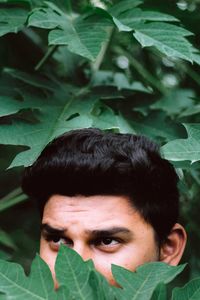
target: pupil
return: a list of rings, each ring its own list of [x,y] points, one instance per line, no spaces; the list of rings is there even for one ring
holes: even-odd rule
[[[105,238],[104,240],[103,238],[103,243],[106,245],[110,244],[112,240],[111,238]]]
[[[54,236],[52,240],[54,240],[52,241],[56,243],[59,242],[60,238],[55,236],[55,238]]]

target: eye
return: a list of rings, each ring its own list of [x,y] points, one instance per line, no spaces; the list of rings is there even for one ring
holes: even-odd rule
[[[94,244],[97,248],[103,251],[108,252],[113,252],[119,249],[119,248],[122,244],[122,241],[120,239],[111,237],[104,237],[106,238],[101,238],[95,241]]]
[[[111,245],[115,245],[119,243],[120,242],[115,239],[111,238],[103,238],[101,241],[101,245],[105,245],[106,246]]]
[[[58,236],[54,236],[56,237],[52,237],[51,243],[52,242],[56,244],[60,244],[58,245],[63,244],[65,243],[65,239]]]
[[[53,236],[52,236],[48,238],[49,244],[52,249],[58,251],[61,244],[67,245],[69,247],[73,246],[73,244],[72,240],[69,239],[64,237],[56,236],[57,235]]]

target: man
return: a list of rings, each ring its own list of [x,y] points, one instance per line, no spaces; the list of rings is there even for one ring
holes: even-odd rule
[[[175,171],[171,164],[160,156],[158,146],[153,142],[142,136],[127,134],[112,133],[90,128],[90,129],[75,130],[64,134],[53,141],[44,149],[34,164],[25,170],[22,185],[24,192],[38,201],[41,210],[42,220],[41,231],[40,254],[49,266],[55,281],[54,265],[59,247],[62,243],[78,252],[84,260],[92,259],[96,269],[106,277],[110,284],[116,284],[111,273],[111,264],[116,264],[133,271],[141,264],[153,261],[162,261],[172,265],[177,265],[183,253],[186,241],[186,234],[184,228],[177,223],[179,206],[179,196],[177,186],[178,179]]]

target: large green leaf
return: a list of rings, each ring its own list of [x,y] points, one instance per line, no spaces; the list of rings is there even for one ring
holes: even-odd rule
[[[124,288],[116,291],[117,298],[121,300],[150,300],[153,292],[159,283],[167,283],[174,279],[179,273],[181,273],[185,266],[181,265],[176,267],[173,267],[161,262],[154,263],[150,263],[139,267],[136,272],[132,272],[128,270],[122,268],[118,266],[113,266],[112,271],[116,280],[120,286]]]
[[[151,105],[151,108],[155,109],[159,109],[164,111],[169,115],[171,116],[180,114],[182,111],[188,108],[191,108],[194,104],[193,97],[194,99],[195,95],[193,90],[185,89],[177,89],[170,91],[167,95],[163,97],[158,101]]]
[[[3,117],[8,116],[14,114],[18,112],[22,109],[31,108],[37,108],[37,104],[31,103],[29,103],[25,101],[20,101],[16,99],[6,96],[0,96],[0,107],[1,105],[0,112],[0,117]]]
[[[148,23],[140,24],[134,26],[135,31],[133,35],[143,47],[148,47],[153,46],[157,48],[161,52],[166,55],[170,57],[174,57],[184,59],[192,62],[193,59],[192,55],[192,46],[185,37],[191,35],[191,33],[185,29],[171,24],[160,22],[152,22]]]
[[[182,288],[175,288],[173,291],[172,300],[199,300],[200,298],[200,278],[197,278],[192,280],[188,283]]]
[[[171,141],[162,147],[162,150],[164,155],[166,159],[174,161],[183,161],[188,160],[192,162],[190,163],[193,163],[200,160],[200,124],[182,124],[184,125],[186,129],[188,134],[188,138],[186,139],[178,139]]]
[[[180,136],[182,132],[181,131],[181,126],[178,124],[174,123],[168,118],[167,118],[165,113],[160,111],[156,111],[148,114],[148,115],[144,117],[140,115],[136,115],[131,119],[130,120],[130,124],[137,134],[142,134],[150,137],[155,139],[156,138],[163,138],[166,140],[172,140]]]
[[[36,115],[39,122],[35,123],[28,123],[22,120],[15,120],[10,124],[2,124],[0,127],[0,143],[10,145],[20,145],[29,147],[29,150],[19,153],[15,158],[10,167],[24,165],[26,166],[32,164],[39,155],[48,142],[57,136],[69,130],[87,127],[97,127],[103,129],[115,129],[119,131],[126,131],[130,130],[130,127],[121,116],[116,116],[113,110],[99,101],[101,96],[95,93],[93,94],[85,89],[81,90],[77,93],[76,89],[70,89],[68,86],[68,90],[60,90],[46,97],[33,96],[24,91],[23,96],[25,101],[18,101],[7,97],[3,97],[2,108],[3,106],[2,115],[8,115],[16,112],[23,108],[34,108],[39,111]]]
[[[48,29],[52,29],[49,34],[49,45],[67,45],[69,50],[74,53],[82,56],[87,58],[91,60],[95,60],[101,49],[103,43],[107,40],[108,34],[106,30],[111,24],[108,19],[103,16],[96,14],[94,15],[92,14],[79,17],[65,14],[61,11],[54,5],[52,3],[46,2],[49,7],[45,8],[41,8],[34,10],[32,14],[30,15],[28,25]]]
[[[167,300],[167,286],[163,283],[159,283],[155,290],[154,290],[151,300]]]
[[[81,94],[73,95],[75,94],[69,95],[70,91],[67,92],[61,95],[55,95],[48,98],[39,98],[26,94],[27,105],[30,107],[31,105],[38,108],[40,112],[38,114],[39,123],[34,124],[21,121],[13,121],[12,125],[0,125],[0,144],[21,145],[30,147],[30,149],[17,155],[11,166],[29,165],[33,163],[47,143],[57,136],[65,132],[74,128],[73,120],[68,120],[70,116],[78,114],[82,116],[82,122],[78,125],[84,127],[84,122],[87,121],[90,114],[98,98],[81,98]]]
[[[109,8],[108,12],[115,17],[117,17],[121,15],[121,14],[134,9],[138,6],[144,2],[140,0],[122,0],[117,3],[110,8]]]
[[[162,283],[168,283],[184,269],[184,266],[173,267],[163,263],[157,262],[146,264],[138,268],[136,272],[132,272],[118,266],[112,266],[113,273],[121,288],[117,288],[109,285],[108,281],[99,273],[95,270],[94,265],[91,260],[85,262],[78,253],[62,244],[59,250],[56,260],[55,267],[56,279],[58,283],[58,289],[54,291],[54,285],[51,273],[47,264],[37,255],[32,264],[29,276],[26,276],[21,266],[17,264],[0,260],[0,294],[5,292],[4,300],[10,299],[23,300],[66,300],[70,299],[83,300],[115,300],[132,299],[145,300],[150,299],[153,293],[153,300],[162,300],[161,296],[165,294],[165,288]]]
[[[61,299],[57,298],[57,294],[54,290],[54,285],[51,273],[48,267],[38,255],[33,262],[30,275],[27,277],[24,272],[24,271],[20,265],[0,260],[0,291],[5,293],[6,297],[3,299],[28,300],[26,299],[33,300],[50,300]]]
[[[6,8],[0,7],[0,37],[8,33],[12,32],[16,33],[23,28],[24,25],[26,21],[28,15],[28,11],[24,10],[26,9],[18,8],[12,8],[14,7]]]
[[[143,23],[147,21],[152,21],[159,22],[157,21],[164,22],[175,22],[180,21],[174,17],[170,15],[159,12],[153,11],[145,11],[139,8],[133,8],[122,13],[116,17],[113,17],[113,20],[116,25],[120,31],[132,31],[137,24],[139,23]]]
[[[83,300],[93,300],[94,298],[93,290],[89,284],[89,277],[91,269],[88,264],[84,263],[81,257],[74,251],[65,247],[61,247],[61,248],[57,257],[55,268],[56,273],[56,277],[60,285],[65,285],[70,287],[70,296],[72,299]]]
[[[110,286],[105,278],[99,273],[95,269],[92,261],[84,262],[80,255],[73,250],[65,246],[61,246],[56,260],[55,269],[56,273],[56,277],[58,281],[61,286],[66,285],[64,286],[70,287],[69,292],[69,299],[86,300],[114,300],[115,298],[114,289],[116,288]]]

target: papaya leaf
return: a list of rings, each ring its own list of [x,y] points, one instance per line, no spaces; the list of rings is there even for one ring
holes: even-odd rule
[[[200,53],[199,52],[197,53],[198,52],[194,53],[193,52],[192,57],[193,61],[199,65],[200,65]]]
[[[26,101],[20,101],[16,100],[13,98],[6,96],[0,96],[0,104],[1,108],[0,113],[0,117],[3,117],[8,116],[14,114],[18,112],[22,109],[29,108],[34,108],[34,103],[32,103],[33,105],[32,107],[31,103],[27,103]]]
[[[151,300],[167,300],[167,286],[163,283],[159,283],[155,290],[154,290]]]
[[[176,161],[185,161],[187,160],[192,162],[190,163],[193,163],[200,160],[200,124],[183,124],[188,134],[188,138],[186,139],[178,139],[171,141],[170,142],[166,144],[161,148],[165,158],[169,160]]]
[[[153,109],[157,109],[165,111],[169,116],[172,116],[180,114],[185,109],[193,107],[194,103],[193,99],[191,99],[195,97],[194,91],[189,89],[176,89],[171,91],[167,94],[167,95],[163,97],[158,101],[151,105],[152,110]]]
[[[92,14],[79,17],[75,16],[68,15],[59,10],[56,6],[49,2],[45,3],[50,7],[44,8],[40,8],[33,11],[29,18],[28,25],[31,26],[48,29],[52,29],[49,34],[49,45],[67,45],[69,50],[74,53],[82,56],[88,58],[86,59],[95,60],[101,49],[103,43],[107,41],[108,35],[107,30],[106,32],[107,27],[112,25],[105,17],[99,14],[94,15]]]
[[[10,253],[9,255],[8,252],[6,252],[0,249],[0,259],[3,260],[9,260],[11,257]]]
[[[8,8],[0,7],[0,37],[6,34],[11,32],[16,33],[23,28],[24,25],[28,16],[28,11],[22,8],[16,8],[12,7]]]
[[[44,261],[37,255],[32,264],[31,271],[29,277],[26,276],[21,266],[15,263],[7,262],[0,259],[0,292],[2,292],[6,295],[4,299],[13,299],[28,300],[26,299],[33,300],[44,300],[42,299],[49,300],[54,300],[58,298],[54,290],[54,285],[51,273],[48,267]]]
[[[193,105],[187,108],[180,113],[179,117],[188,117],[196,115],[200,113],[200,104],[196,104],[198,105]]]
[[[87,58],[93,61],[96,59],[101,49],[103,43],[107,42],[108,36],[106,31],[106,27],[110,26],[112,24],[105,24],[105,20],[100,18],[97,21],[97,17],[92,16],[85,19],[81,18],[77,18],[74,22],[68,22],[68,26],[63,29],[56,29],[52,30],[49,34],[49,45],[68,45],[68,49],[72,52]],[[91,28],[93,29],[91,32]]]
[[[113,21],[120,31],[131,31],[133,30],[135,25],[149,21],[160,22],[178,22],[179,20],[174,17],[170,15],[159,12],[153,11],[143,11],[142,9],[138,8],[134,8],[120,14],[119,16],[113,18]]]
[[[111,15],[117,18],[117,17],[121,15],[121,14],[134,9],[136,7],[143,3],[143,1],[139,0],[134,1],[130,0],[122,0],[124,1],[120,1],[111,7],[108,11]]]
[[[0,116],[3,117],[18,113],[21,109],[37,110],[34,113],[38,121],[37,123],[28,123],[21,119],[14,119],[11,124],[0,124],[0,144],[27,146],[29,149],[18,154],[13,161],[10,167],[24,165],[26,166],[32,164],[39,155],[48,142],[57,136],[72,129],[76,129],[86,127],[98,127],[102,129],[114,129],[121,132],[126,132],[132,128],[121,116],[117,116],[110,107],[107,106],[100,101],[101,98],[113,98],[113,93],[94,89],[90,91],[86,88],[79,90],[74,86],[58,86],[53,84],[49,81],[40,83],[32,76],[17,72],[11,72],[11,77],[20,81],[22,84],[18,82],[11,83],[12,88],[6,92],[13,96],[0,96],[1,111]],[[30,86],[37,89],[35,93],[30,94]],[[41,96],[41,92],[37,92],[39,87],[45,96]],[[16,95],[12,95],[15,90],[17,91]],[[15,88],[16,83],[19,87]],[[48,90],[45,89],[48,84]],[[26,89],[23,84],[27,85]],[[10,87],[10,80],[8,84]]]
[[[60,248],[57,258],[55,266],[56,278],[60,286],[65,285],[70,287],[70,296],[75,299],[93,299],[93,292],[91,288],[88,283],[89,277],[90,269],[87,264],[85,264],[80,256],[74,251],[70,249],[65,246]]]
[[[185,37],[191,35],[192,33],[185,29],[171,24],[160,22],[148,22],[150,23],[138,24],[133,27],[135,31],[133,34],[137,41],[144,47],[148,47],[152,46],[156,47],[159,51],[169,57],[174,57],[184,59],[191,62],[193,61],[192,52],[192,46],[189,42]]]
[[[172,300],[199,300],[200,298],[200,278],[197,278],[192,280],[183,287],[181,288],[175,288],[173,291],[172,296]]]
[[[73,129],[70,119],[72,115],[82,116],[81,122],[78,126],[84,127],[96,103],[99,100],[97,96],[93,97],[81,96],[81,91],[77,94],[70,94],[70,90],[64,92],[58,91],[58,94],[44,98],[38,98],[24,93],[28,106],[31,107],[38,108],[39,112],[37,116],[39,120],[39,122],[35,124],[25,122],[21,120],[16,120],[10,125],[5,124],[0,126],[0,143],[3,144],[28,146],[31,149],[18,154],[12,163],[10,167],[16,166],[32,164],[46,145],[50,141],[57,136],[69,130]]]
[[[160,111],[156,111],[148,114],[148,116],[142,117],[139,115],[134,116],[134,118],[130,119],[130,123],[133,129],[139,134],[143,134],[153,138],[157,138],[159,137],[163,138],[167,140],[172,140],[178,137],[182,134],[182,126],[174,122],[172,123],[171,119],[168,118],[164,112]]]
[[[105,299],[114,300],[114,296],[113,289],[108,283],[104,277],[96,271],[92,262],[90,261],[84,262],[80,255],[73,250],[65,246],[61,246],[56,261],[55,267],[56,275],[59,285],[63,286],[64,285],[69,287],[69,299],[86,300],[92,300],[96,299],[98,300]]]
[[[117,299],[123,300],[150,300],[154,291],[158,284],[163,282],[166,284],[173,280],[177,275],[183,271],[185,265],[181,265],[176,267],[173,267],[161,262],[155,262],[149,263],[144,265],[137,268],[136,272],[132,272],[115,265],[112,266],[112,272],[117,282],[123,289],[116,290]]]

